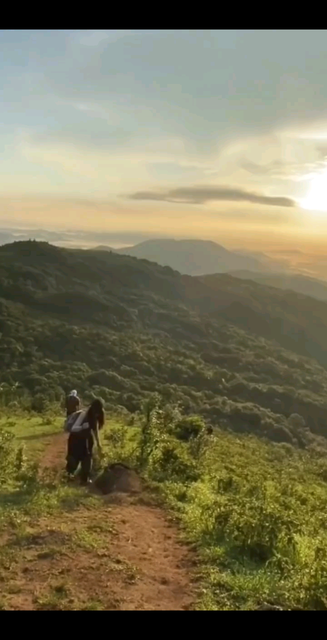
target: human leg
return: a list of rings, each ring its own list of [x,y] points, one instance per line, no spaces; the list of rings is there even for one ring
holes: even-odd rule
[[[73,475],[76,471],[80,461],[79,448],[79,444],[75,434],[70,434],[68,441],[67,447],[66,470],[69,475]]]
[[[81,481],[84,485],[91,480],[92,463],[93,443],[93,437],[91,436],[86,439],[85,444],[85,448],[81,462]]]

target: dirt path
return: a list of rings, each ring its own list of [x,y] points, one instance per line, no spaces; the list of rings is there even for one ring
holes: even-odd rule
[[[42,520],[29,530],[22,542],[21,560],[11,570],[10,576],[11,594],[7,598],[7,606],[12,609],[86,609],[127,610],[190,610],[195,599],[192,579],[195,563],[193,554],[180,543],[178,530],[170,524],[161,510],[144,502],[143,496],[122,496],[117,494],[106,498],[96,499],[96,504],[76,510],[62,512],[58,515]],[[61,434],[54,436],[45,453],[43,467],[62,468],[65,456],[65,438]]]
[[[40,466],[41,470],[48,469],[58,469],[58,471],[61,471],[65,463],[67,442],[67,437],[61,433],[59,433],[54,435],[49,439],[49,443],[46,447],[41,459]]]

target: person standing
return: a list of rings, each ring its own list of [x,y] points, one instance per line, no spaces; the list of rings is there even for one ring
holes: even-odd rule
[[[79,464],[81,465],[81,483],[86,484],[91,482],[92,461],[94,442],[95,440],[99,452],[101,452],[101,446],[99,436],[99,430],[104,426],[105,418],[102,402],[96,398],[85,412],[81,412],[77,415],[75,423],[71,428],[68,440],[67,453],[67,461],[66,470],[69,476],[73,476],[78,468]]]
[[[79,410],[80,402],[80,400],[77,394],[77,390],[72,390],[66,399],[66,413],[67,417]]]

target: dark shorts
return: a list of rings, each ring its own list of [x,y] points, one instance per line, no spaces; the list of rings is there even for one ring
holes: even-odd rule
[[[90,432],[86,433],[71,433],[68,439],[67,461],[67,465],[66,469],[68,473],[73,474],[77,469],[80,463],[81,465],[81,472],[82,480],[87,481],[90,475],[92,466],[92,455],[94,442],[92,433]]]

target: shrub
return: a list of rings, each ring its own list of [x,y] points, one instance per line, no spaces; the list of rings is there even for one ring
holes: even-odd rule
[[[14,445],[14,436],[10,433],[2,429],[0,431],[0,485],[7,484],[9,480],[13,477],[15,472],[16,452]]]
[[[288,420],[288,424],[295,429],[300,429],[304,427],[306,423],[305,422],[304,418],[300,415],[296,413],[294,413],[289,416]]]
[[[205,424],[203,420],[200,416],[194,415],[192,416],[186,416],[177,421],[174,431],[177,438],[183,441],[188,441],[192,438],[196,438],[204,428]]]
[[[169,436],[157,443],[154,447],[149,457],[147,471],[150,478],[158,482],[169,481],[182,481],[188,483],[196,480],[198,476],[195,463],[184,447],[174,439]]]

